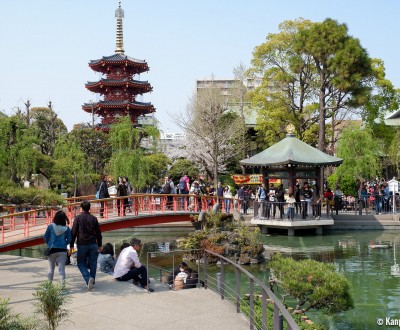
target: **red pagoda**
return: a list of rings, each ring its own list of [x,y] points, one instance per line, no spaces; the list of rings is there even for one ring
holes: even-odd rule
[[[111,124],[116,122],[119,117],[130,116],[132,124],[138,124],[138,117],[155,112],[154,106],[150,103],[145,103],[136,101],[136,95],[146,93],[152,91],[151,85],[146,81],[133,80],[133,76],[150,70],[145,60],[140,60],[124,55],[123,38],[123,26],[122,21],[124,17],[124,12],[121,7],[121,3],[119,3],[119,8],[114,12],[117,19],[116,47],[115,54],[109,56],[105,56],[97,60],[91,60],[89,64],[90,68],[97,72],[101,72],[103,76],[100,81],[86,83],[85,87],[92,92],[102,94],[104,99],[94,103],[86,103],[81,107],[85,111],[92,114],[92,124],[94,127],[94,114],[101,116],[101,123],[95,126],[96,128],[108,132]]]

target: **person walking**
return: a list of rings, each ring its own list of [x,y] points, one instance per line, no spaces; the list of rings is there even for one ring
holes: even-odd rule
[[[185,195],[189,194],[190,188],[190,180],[187,174],[188,173],[183,173],[183,175],[180,179],[178,184],[178,188],[179,194],[184,195]],[[186,198],[186,203],[190,202],[186,196],[180,198],[181,202],[181,209],[184,210],[185,208],[185,200]],[[187,207],[190,205],[186,204],[186,208]]]
[[[137,252],[141,249],[142,244],[140,239],[132,238],[130,242],[130,246],[121,251],[116,264],[114,268],[114,278],[118,281],[126,281],[133,280],[134,283],[139,282],[141,287],[153,293],[154,289],[148,287],[147,268],[139,262],[139,257]]]
[[[110,197],[108,190],[106,178],[103,174],[101,177],[101,182],[99,185],[98,192],[99,190],[99,199],[111,198]],[[102,218],[104,214],[105,205],[105,201],[100,201],[100,217]]]
[[[71,231],[68,226],[69,222],[68,218],[64,212],[60,210],[55,214],[53,219],[53,223],[48,226],[44,235],[44,240],[50,250],[48,258],[48,280],[53,282],[54,273],[56,262],[58,263],[58,268],[61,280],[64,284],[66,278],[65,271],[65,267],[67,259],[67,246],[71,240]]]
[[[119,177],[118,181],[117,190],[117,197],[124,197],[128,196],[128,192],[126,183],[126,179],[122,177]],[[125,216],[127,203],[127,199],[125,198],[120,198],[118,199],[117,200],[117,205],[118,215],[121,216]]]
[[[72,237],[70,246],[74,246],[75,240],[77,240],[77,265],[89,290],[93,289],[95,282],[97,263],[98,254],[101,250],[102,244],[102,237],[100,227],[97,218],[90,213],[91,204],[87,201],[83,201],[80,206],[81,208],[81,214],[77,215],[75,218],[72,229]]]

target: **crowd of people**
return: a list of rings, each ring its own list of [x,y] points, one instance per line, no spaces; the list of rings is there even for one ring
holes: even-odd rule
[[[142,288],[151,292],[154,290],[148,286],[147,270],[145,266],[140,263],[137,251],[139,251],[142,245],[140,240],[135,238],[131,240],[130,244],[126,244],[121,247],[121,251],[119,256],[116,260],[113,246],[109,243],[102,245],[102,236],[99,224],[97,218],[89,212],[91,205],[89,201],[83,201],[80,206],[81,208],[81,213],[75,217],[71,230],[69,227],[69,220],[66,214],[62,211],[56,212],[52,223],[47,228],[43,238],[49,249],[48,262],[48,280],[53,282],[55,266],[58,264],[60,279],[64,283],[66,277],[65,270],[68,254],[72,252],[72,247],[77,247],[76,256],[78,269],[81,273],[86,286],[90,291],[94,288],[97,270],[113,275],[116,280],[121,281],[126,281],[131,280]]]
[[[188,195],[179,199],[180,203],[188,209],[194,211],[211,210],[213,206],[218,200],[221,209],[229,213],[235,208],[240,209],[242,213],[247,214],[253,207],[254,201],[258,202],[258,212],[262,217],[271,218],[288,219],[292,220],[296,217],[309,218],[319,218],[321,214],[321,209],[329,204],[331,211],[337,212],[343,210],[356,210],[359,206],[357,201],[362,200],[362,207],[370,212],[381,213],[389,212],[392,206],[390,201],[391,197],[387,180],[378,178],[363,181],[357,180],[354,185],[354,193],[346,195],[337,187],[331,189],[325,184],[322,193],[315,183],[311,184],[306,181],[297,183],[293,192],[288,193],[288,187],[284,188],[281,183],[271,183],[268,188],[263,184],[257,185],[244,185],[232,186],[219,182],[215,188],[213,182],[206,182],[201,175],[191,179],[187,173],[183,173],[179,180],[174,181],[169,175],[163,179],[163,184],[158,187],[147,187],[146,193],[166,194],[166,209],[173,209],[173,194]],[[129,196],[133,192],[127,177],[119,177],[116,187],[117,197]],[[123,216],[127,210],[131,210],[132,200],[128,199],[117,199],[118,212]],[[100,199],[109,197],[104,176],[98,187]],[[104,202],[101,202],[100,217],[103,217]]]
[[[374,212],[377,214],[387,213],[390,212],[393,206],[393,193],[390,189],[388,180],[376,178],[373,180],[366,180],[362,182],[358,180],[357,184],[358,196],[362,202],[362,206],[370,212],[376,211]]]
[[[110,275],[111,275],[118,281],[130,281],[134,284],[149,292],[155,291],[149,285],[148,273],[145,265],[141,264],[138,252],[142,249],[142,241],[137,238],[132,238],[129,243],[122,243],[118,256],[116,255],[114,246],[110,243],[103,244],[102,239],[102,235],[98,221],[96,217],[90,213],[90,209],[91,205],[89,201],[83,201],[80,206],[82,212],[75,217],[71,230],[69,226],[70,222],[66,214],[61,210],[55,213],[52,223],[47,227],[43,238],[49,250],[48,261],[48,280],[53,282],[55,268],[57,264],[60,276],[60,280],[63,284],[66,279],[65,267],[67,263],[68,258],[72,253],[76,254],[77,266],[88,290],[92,290],[95,286],[97,270]],[[178,270],[173,270],[168,278],[168,284],[177,290],[195,287],[198,281],[198,276],[197,272],[191,270],[186,263],[182,262]]]

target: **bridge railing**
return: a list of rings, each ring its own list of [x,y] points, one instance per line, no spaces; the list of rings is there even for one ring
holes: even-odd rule
[[[266,329],[283,330],[281,329],[295,330],[300,329],[291,315],[279,299],[264,282],[254,276],[240,265],[223,256],[208,250],[194,250],[188,251],[176,250],[165,252],[147,252],[147,269],[155,268],[161,281],[162,276],[169,273],[158,267],[154,267],[150,261],[158,256],[172,255],[172,267],[170,271],[176,270],[177,258],[181,258],[182,254],[189,253],[192,255],[197,255],[196,266],[198,275],[198,287],[201,287],[200,282],[204,282],[204,288],[215,291],[220,296],[222,300],[226,300],[233,304],[236,308],[236,313],[243,313],[249,319],[249,329]],[[213,264],[219,265],[219,269],[214,266],[211,267],[208,263],[209,259],[213,259]],[[234,272],[234,277],[226,275],[228,266],[230,273]],[[203,263],[203,267],[199,266]]]
[[[33,209],[27,211],[7,214],[0,216],[0,245],[14,240],[26,238],[43,234],[45,227],[52,222],[55,212],[61,209],[66,213],[72,225],[74,217],[80,213],[80,205],[83,200],[88,200],[92,203],[90,212],[97,217],[102,222],[141,214],[194,212],[193,213],[212,210],[213,206],[219,201],[220,211],[225,212],[232,212],[233,208],[227,209],[222,201],[216,197],[212,196],[207,196],[152,194],[133,194],[133,195],[122,197],[115,197],[104,199],[96,199],[93,195],[76,198],[71,202],[65,205],[61,206]]]

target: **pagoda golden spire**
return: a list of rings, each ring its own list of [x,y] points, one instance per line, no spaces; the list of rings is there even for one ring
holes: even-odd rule
[[[122,54],[124,54],[123,39],[123,23],[122,21],[124,17],[124,12],[122,8],[121,7],[121,2],[119,2],[119,6],[116,10],[115,12],[115,16],[117,19],[116,39],[116,46],[115,53]]]

